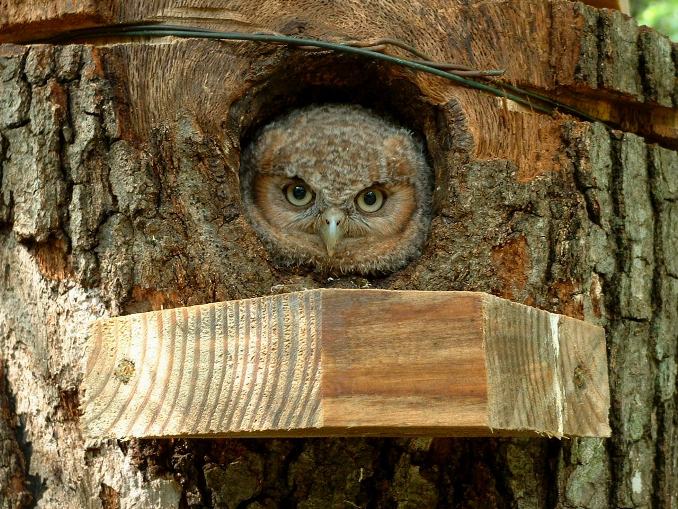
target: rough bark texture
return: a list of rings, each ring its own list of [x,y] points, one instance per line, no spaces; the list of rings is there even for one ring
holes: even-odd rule
[[[4,378],[5,372],[4,364],[0,362],[0,456],[2,460],[0,464],[0,509],[10,509],[28,507],[32,501],[31,493],[28,489],[28,484],[26,464],[24,454],[18,443],[18,420],[7,390],[7,383]]]
[[[3,46],[0,52],[0,355],[5,363],[0,381],[0,507],[41,507],[412,508],[433,507],[602,508],[678,508],[678,419],[676,386],[678,326],[678,153],[635,135],[564,117],[555,118],[505,109],[492,97],[401,70],[321,53],[307,54],[279,47],[164,40],[161,44],[128,43],[109,46]],[[606,328],[612,398],[612,439],[384,439],[83,441],[78,428],[80,366],[89,323],[99,317],[173,306],[250,297],[305,287],[366,287],[374,288],[484,291],[600,324]],[[272,265],[242,213],[238,187],[239,152],[255,127],[287,107],[322,99],[354,100],[394,114],[424,136],[437,176],[436,215],[424,254],[404,270],[385,277],[327,277],[302,268],[287,271]],[[573,71],[623,100],[668,103],[667,80],[658,62],[669,50],[640,31],[641,55],[629,48],[629,32],[614,32],[614,14],[603,11],[594,23],[606,35],[600,43],[608,60],[592,64],[584,48]],[[445,27],[432,24],[429,51],[442,59],[455,60],[457,48],[443,49]],[[616,65],[619,58],[641,68],[638,81]],[[342,20],[360,32],[364,17]],[[404,21],[395,37],[411,38]],[[313,33],[313,24],[295,29]]]

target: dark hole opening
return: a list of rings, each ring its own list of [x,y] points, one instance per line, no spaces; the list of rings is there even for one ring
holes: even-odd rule
[[[409,129],[423,140],[427,158],[435,174],[434,211],[441,199],[440,193],[447,188],[447,168],[452,164],[462,164],[468,160],[472,147],[472,139],[466,127],[466,120],[457,101],[453,100],[441,105],[435,104],[432,98],[427,97],[417,85],[415,74],[399,67],[354,56],[340,55],[325,52],[315,53],[289,50],[279,57],[277,65],[268,65],[270,72],[261,74],[245,96],[232,107],[231,114],[232,123],[240,126],[240,147],[247,146],[262,126],[291,110],[313,104],[332,103],[349,103],[361,105]]]

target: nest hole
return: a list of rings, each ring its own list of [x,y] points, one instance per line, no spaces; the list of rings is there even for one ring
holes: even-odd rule
[[[341,55],[325,52],[304,52],[288,50],[272,65],[268,65],[268,72],[259,74],[248,93],[232,106],[230,124],[239,126],[241,148],[247,146],[262,127],[278,117],[294,109],[314,104],[340,103],[360,105],[410,130],[423,141],[429,163],[434,170],[435,182],[433,201],[434,212],[445,198],[450,165],[458,165],[468,161],[472,148],[472,138],[466,126],[466,119],[459,103],[454,98],[444,104],[435,104],[418,86],[416,73],[393,65],[351,55]]]

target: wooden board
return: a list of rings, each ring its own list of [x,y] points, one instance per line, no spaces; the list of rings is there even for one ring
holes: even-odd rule
[[[82,387],[83,419],[86,434],[93,438],[235,436],[388,435],[515,435],[534,433],[556,436],[608,436],[609,396],[604,331],[599,327],[481,293],[326,289],[174,309],[99,320],[93,326]]]

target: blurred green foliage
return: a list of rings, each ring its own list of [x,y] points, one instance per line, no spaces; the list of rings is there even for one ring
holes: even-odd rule
[[[674,41],[678,41],[678,0],[631,0],[632,13],[636,18],[639,24],[643,25],[647,25],[668,36]]]

